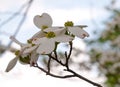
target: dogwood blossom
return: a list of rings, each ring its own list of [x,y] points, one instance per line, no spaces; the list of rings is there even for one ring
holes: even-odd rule
[[[52,20],[51,16],[49,14],[45,13],[44,13],[40,16],[41,15],[36,15],[33,20],[33,21],[36,26],[37,27],[41,29],[42,30],[38,32],[34,35],[28,40],[26,41],[29,43],[25,44],[20,42],[12,36],[9,38],[11,39],[15,42],[21,46],[21,49],[15,52],[16,57],[10,61],[6,69],[6,72],[8,72],[12,69],[13,69],[19,59],[20,61],[20,63],[25,64],[30,64],[32,66],[36,63],[39,57],[39,53],[40,55],[44,55],[47,54],[45,55],[52,53],[55,49],[56,51],[56,48],[59,42],[60,43],[64,43],[73,41],[75,36],[76,36],[83,39],[84,38],[89,36],[89,35],[86,31],[82,29],[85,26],[73,26],[73,22],[69,21],[65,23],[65,27],[56,27],[52,26],[53,21]]]
[[[51,53],[54,49],[55,47],[55,43],[58,42],[68,42],[73,40],[73,37],[66,35],[65,34],[66,31],[65,30],[63,27],[52,27],[52,19],[50,15],[46,13],[43,13],[41,16],[37,15],[34,17],[33,21],[36,26],[41,29],[41,31],[37,33],[33,36],[33,44],[37,44],[38,45],[39,43],[39,47],[37,49],[37,53],[42,54],[47,54]]]
[[[37,53],[42,54],[48,54],[52,52],[55,48],[55,43],[58,42],[68,42],[73,40],[73,37],[66,35],[65,34],[65,30],[62,28],[55,27],[51,28],[48,28],[44,30],[45,34],[46,34],[45,37],[41,38],[35,38],[37,39],[33,40],[33,44],[39,45],[39,46],[36,51]]]
[[[75,36],[76,36],[83,39],[84,38],[89,36],[89,35],[84,29],[83,31],[83,27],[87,27],[85,26],[74,26],[74,25],[72,21],[68,21],[66,22],[65,22],[64,26],[65,26],[67,30]]]
[[[12,36],[9,38],[11,39],[15,42],[21,46],[21,50],[17,50],[15,53],[16,57],[11,60],[8,65],[5,71],[8,72],[12,69],[14,68],[17,63],[17,62],[19,59],[22,64],[26,64],[30,63],[30,65],[31,65],[36,62],[37,58],[38,58],[38,54],[34,54],[36,53],[32,50],[35,50],[37,46],[32,46],[32,44],[24,44],[20,42]],[[28,48],[32,48],[28,50],[27,50],[26,54],[24,51]],[[34,56],[34,61],[33,59]],[[33,60],[30,60],[31,59]]]

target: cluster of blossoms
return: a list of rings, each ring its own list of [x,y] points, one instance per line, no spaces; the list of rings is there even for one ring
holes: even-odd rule
[[[77,37],[82,38],[82,39],[89,36],[89,35],[84,29],[83,31],[83,27],[87,27],[85,26],[80,26],[82,25],[76,26],[75,27],[72,21],[69,21],[65,22],[64,27],[57,27],[52,26],[53,21],[52,20],[52,19],[50,15],[46,13],[43,13],[41,16],[37,15],[34,17],[33,21],[36,26],[42,30],[38,32],[34,35],[28,40],[27,39],[27,44],[24,44],[20,42],[13,37],[11,36],[10,38],[15,42],[21,46],[21,50],[16,51],[15,53],[16,57],[10,61],[6,69],[6,72],[9,72],[16,64],[19,59],[21,63],[26,64],[30,64],[32,66],[36,63],[39,57],[39,55],[47,55],[51,53],[56,50],[58,44],[59,46],[59,43],[63,43],[72,42],[76,36]]]

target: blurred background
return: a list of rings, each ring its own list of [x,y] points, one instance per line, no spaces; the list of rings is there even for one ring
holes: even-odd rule
[[[21,86],[27,86],[31,87],[35,86],[37,87],[42,85],[43,86],[53,86],[53,87],[57,86],[62,87],[60,86],[79,87],[92,87],[94,86],[82,80],[74,78],[70,79],[61,79],[55,78],[48,76],[39,70],[29,66],[30,65],[23,65],[18,62],[14,69],[10,72],[6,74],[5,69],[10,60],[14,58],[15,56],[13,52],[18,49],[20,49],[20,47],[16,44],[12,42],[9,38],[11,35],[16,37],[19,41],[24,43],[37,32],[40,31],[33,23],[33,17],[36,15],[40,15],[45,12],[46,13],[50,14],[53,20],[53,26],[64,26],[65,21],[73,21],[75,26],[76,25],[87,25],[88,27],[84,29],[90,34],[90,37],[86,38],[83,40],[77,38],[74,40],[74,44],[73,53],[71,59],[70,66],[77,72],[81,75],[91,80],[101,84],[105,87],[120,87],[120,0],[57,0],[8,0],[1,0],[0,3],[0,84],[2,87],[6,87],[13,86],[11,87]],[[62,68],[54,62],[53,63],[51,67],[53,71],[59,74],[64,74],[58,70]],[[46,67],[46,64],[47,58],[40,57],[39,63],[40,63],[42,67]],[[62,52],[60,54],[62,57]]]

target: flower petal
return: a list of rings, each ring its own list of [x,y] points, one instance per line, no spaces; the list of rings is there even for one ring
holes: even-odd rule
[[[17,40],[14,36],[10,36],[10,39],[21,46],[24,46],[25,44],[20,42],[20,41]]]
[[[35,35],[33,35],[31,39],[40,38],[45,36],[45,33],[42,31],[37,32]]]
[[[55,26],[57,27],[50,27],[44,30],[46,32],[54,31],[58,31],[64,29],[64,27],[59,27]]]
[[[42,29],[43,26],[51,27],[52,25],[52,19],[50,15],[46,13],[43,13],[41,16],[37,15],[34,17],[33,21],[36,26],[41,29]]]
[[[55,43],[53,39],[41,38],[39,47],[37,49],[37,53],[40,54],[49,54],[53,51],[55,47]]]
[[[53,39],[57,42],[68,42],[73,40],[75,38],[67,35],[61,35],[56,37]]]
[[[86,31],[79,27],[68,27],[68,30],[74,35],[78,37],[83,39],[84,38],[89,36],[89,35]]]
[[[12,69],[13,69],[17,62],[18,58],[19,57],[16,57],[10,61],[5,71],[8,72]]]
[[[56,35],[65,34],[66,30],[62,27],[50,27],[46,29],[45,28],[44,32],[54,32]]]
[[[31,47],[31,44],[24,44],[21,48],[21,50],[25,50],[26,48]]]
[[[34,45],[36,46],[29,47],[31,48],[27,48],[23,51],[23,55],[24,54],[30,53],[35,50],[38,46]]]
[[[37,51],[33,51],[31,54],[30,65],[30,66],[34,66],[32,65],[35,64],[37,61],[39,57],[39,55],[35,52]]]
[[[33,40],[32,43],[36,45],[39,45],[41,42],[42,38],[37,38]],[[43,38],[44,38],[44,37],[43,36]]]

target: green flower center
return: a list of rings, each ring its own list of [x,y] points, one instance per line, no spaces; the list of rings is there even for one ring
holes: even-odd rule
[[[15,55],[18,56],[20,52],[20,50],[16,50],[18,51],[15,51]]]
[[[34,39],[31,39],[27,40],[27,43],[33,45],[31,46],[35,46],[36,45],[32,43],[32,40]]]
[[[45,29],[49,27],[45,25],[44,25],[43,24],[42,29],[43,31]]]
[[[46,35],[47,38],[54,38],[56,36],[54,32],[50,31],[51,32],[47,32]]]
[[[28,64],[30,63],[30,58],[28,54],[26,57],[24,57],[20,56],[19,61],[23,63]]]
[[[73,27],[74,23],[72,21],[68,21],[66,22],[65,22],[64,26],[66,27],[71,26],[69,27]]]

